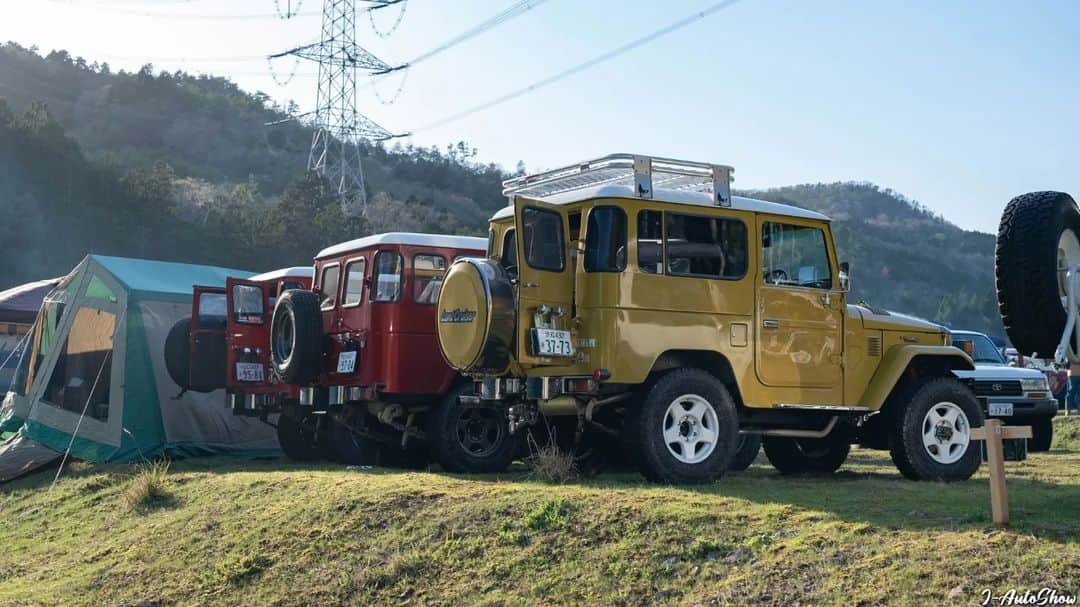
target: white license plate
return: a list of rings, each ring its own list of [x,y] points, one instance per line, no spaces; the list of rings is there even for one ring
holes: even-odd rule
[[[351,351],[349,352],[341,352],[338,359],[336,372],[342,374],[353,373],[355,369],[357,358],[357,351]]]
[[[264,367],[261,363],[236,362],[236,376],[238,381],[249,382],[264,382]]]
[[[571,333],[568,331],[536,328],[536,355],[541,356],[551,356],[566,357],[573,356],[574,350],[571,338]]]
[[[989,416],[1008,417],[1013,415],[1013,403],[989,403]]]

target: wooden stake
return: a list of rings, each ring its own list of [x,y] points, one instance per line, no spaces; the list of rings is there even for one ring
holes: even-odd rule
[[[987,419],[983,428],[972,428],[971,439],[975,441],[985,441],[989,471],[992,514],[994,523],[1003,527],[1009,525],[1009,512],[1004,470],[1003,439],[1027,439],[1033,437],[1031,426],[1006,427],[1000,419]]]

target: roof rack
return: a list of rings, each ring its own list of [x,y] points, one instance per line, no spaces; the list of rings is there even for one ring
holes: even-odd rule
[[[518,195],[541,198],[592,187],[612,185],[630,186],[639,198],[652,199],[655,189],[709,193],[717,206],[726,207],[731,205],[730,185],[733,179],[734,168],[730,166],[622,153],[607,156],[531,175],[513,178],[503,182],[503,194],[511,198]]]

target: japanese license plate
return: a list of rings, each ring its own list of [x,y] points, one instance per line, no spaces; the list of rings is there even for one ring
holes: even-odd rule
[[[263,365],[259,363],[241,362],[236,362],[236,376],[238,381],[249,382],[264,382],[264,370]]]
[[[1014,411],[1012,403],[989,403],[989,416],[996,417],[1007,417],[1012,416]]]
[[[534,332],[535,355],[540,356],[549,356],[566,357],[573,356],[574,350],[571,338],[571,334],[569,331],[535,328]]]
[[[355,369],[357,358],[357,351],[340,352],[338,359],[336,372],[342,374],[353,373]]]

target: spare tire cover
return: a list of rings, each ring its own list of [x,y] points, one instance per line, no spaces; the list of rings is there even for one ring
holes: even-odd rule
[[[437,335],[443,357],[452,368],[464,373],[500,374],[506,370],[510,361],[515,326],[512,287],[504,268],[494,261],[480,258],[463,258],[456,261],[447,272],[441,288],[438,303]]]

